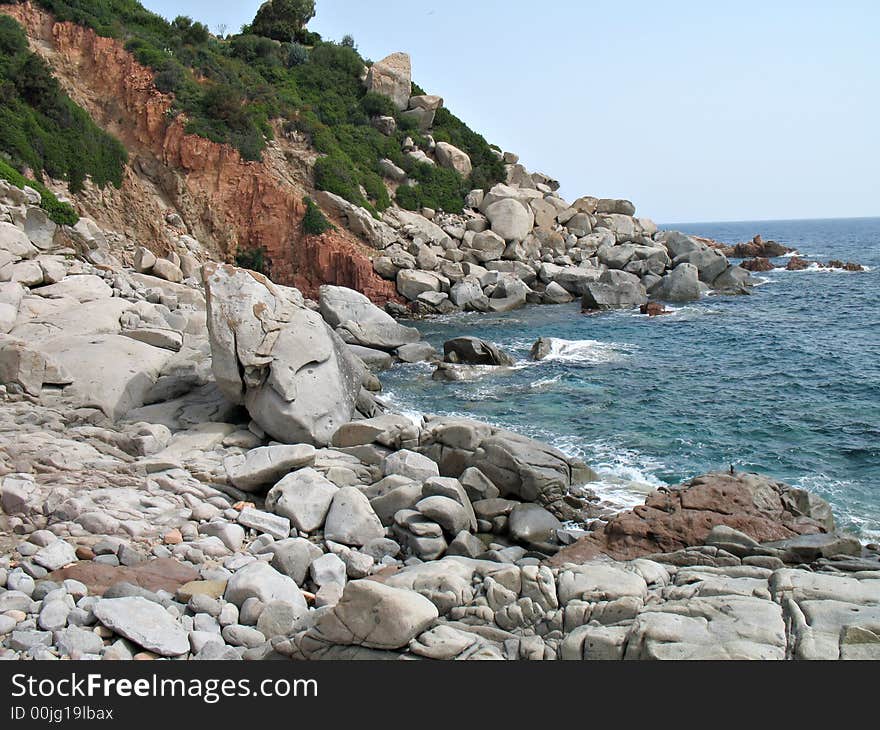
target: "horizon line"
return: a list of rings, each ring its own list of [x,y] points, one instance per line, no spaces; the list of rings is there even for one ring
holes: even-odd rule
[[[868,215],[866,216],[845,216],[823,217],[789,218],[767,218],[745,219],[708,220],[696,221],[681,221],[670,223],[663,222],[656,225],[669,231],[669,226],[684,226],[718,224],[749,223],[771,223],[794,222],[825,221],[866,220],[880,219],[880,215]]]

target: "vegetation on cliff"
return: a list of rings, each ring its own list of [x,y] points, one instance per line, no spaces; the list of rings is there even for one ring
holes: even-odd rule
[[[8,163],[3,165],[2,176],[20,187],[24,184],[15,177],[18,171],[29,168],[37,178],[45,174],[55,179],[66,180],[73,193],[81,190],[88,177],[99,187],[110,183],[120,187],[127,154],[121,143],[97,127],[86,112],[75,104],[62,90],[46,64],[36,55],[30,52],[25,32],[14,20],[6,16],[0,16],[0,151],[7,157]],[[60,206],[49,191],[35,181],[26,181],[43,194],[47,208],[54,218],[69,219],[72,211]]]
[[[436,141],[448,141],[468,153],[475,167],[470,180],[464,181],[446,171],[423,166],[400,151],[405,137],[421,140],[413,121],[400,114],[385,98],[367,92],[361,80],[368,61],[363,60],[349,36],[339,44],[327,42],[304,27],[315,11],[311,0],[275,0],[262,6],[253,23],[227,39],[213,36],[205,25],[182,16],[169,22],[143,8],[136,0],[35,0],[59,20],[84,24],[100,35],[120,39],[141,63],[155,71],[157,88],[174,96],[173,114],[186,114],[188,132],[234,146],[246,160],[259,160],[272,131],[272,120],[284,119],[288,129],[306,133],[316,150],[325,155],[315,167],[316,187],[337,194],[376,213],[390,206],[390,198],[380,172],[379,161],[389,159],[419,182],[418,187],[401,192],[401,204],[411,208],[423,206],[460,211],[465,193],[472,187],[487,187],[504,178],[504,168],[484,139],[446,109],[438,111],[433,131]],[[382,114],[397,119],[397,132],[388,137],[372,127],[371,119]],[[424,93],[414,84],[413,94]]]

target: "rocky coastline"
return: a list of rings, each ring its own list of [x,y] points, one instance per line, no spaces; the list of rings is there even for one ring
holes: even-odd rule
[[[615,515],[589,487],[598,477],[589,466],[535,440],[474,420],[397,414],[381,400],[381,370],[397,361],[434,361],[439,372],[509,364],[502,347],[462,335],[438,353],[413,329],[350,288],[323,286],[316,301],[254,272],[207,260],[195,244],[162,258],[83,217],[75,227],[57,226],[39,209],[39,193],[0,183],[0,659],[294,659],[859,659],[880,657],[880,552],[838,531],[825,501],[761,475],[721,472],[653,493],[641,507]],[[376,259],[419,314],[454,306],[489,311],[553,300],[556,288],[594,308],[647,306],[648,284],[666,300],[748,280],[708,245],[674,232],[630,233],[636,219],[624,204],[588,200],[551,237],[564,253],[535,267],[516,257],[475,262],[449,258],[524,249],[487,230],[430,243],[419,235]],[[502,230],[494,205],[519,216],[523,187],[511,187],[486,207],[491,227]],[[457,282],[439,270],[455,265],[464,276]]]

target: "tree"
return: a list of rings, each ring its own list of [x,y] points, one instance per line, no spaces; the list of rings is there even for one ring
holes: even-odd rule
[[[252,33],[283,42],[290,42],[304,29],[306,25],[315,15],[315,0],[268,0],[259,9],[251,26]]]

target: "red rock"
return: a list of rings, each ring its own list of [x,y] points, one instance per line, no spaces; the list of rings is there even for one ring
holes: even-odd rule
[[[232,262],[240,251],[262,249],[272,264],[271,278],[279,284],[301,286],[307,296],[313,296],[321,283],[332,283],[361,291],[380,305],[389,300],[399,300],[394,285],[373,272],[371,251],[347,230],[329,233],[315,239],[302,233],[303,198],[308,192],[301,183],[293,181],[285,163],[268,152],[262,161],[245,161],[236,149],[186,132],[186,115],[172,115],[173,97],[156,89],[153,71],[139,63],[120,40],[97,35],[93,30],[71,22],[56,22],[53,16],[33,3],[0,5],[0,12],[20,22],[34,45],[51,60],[54,73],[79,91],[78,98],[99,125],[108,126],[130,151],[135,149],[132,166],[126,167],[121,190],[102,192],[101,201],[77,199],[85,213],[110,229],[134,231],[138,239],[157,241],[155,254],[163,254],[169,208],[145,191],[144,177],[161,176],[166,189],[173,189],[175,211],[198,240],[214,249],[214,255]]]
[[[787,270],[792,271],[799,271],[807,269],[811,264],[811,263],[797,256],[793,256],[789,261],[786,267]]]
[[[753,272],[763,272],[775,269],[773,265],[768,258],[759,257],[745,260],[739,265],[745,270]]]
[[[606,525],[586,536],[573,545],[563,548],[549,562],[553,565],[561,565],[567,562],[581,563],[603,554],[619,560],[628,560],[653,554],[673,552],[688,547],[702,545],[714,526],[725,525],[742,532],[763,543],[802,535],[827,532],[827,525],[817,510],[816,518],[803,515],[795,505],[802,493],[774,480],[754,474],[740,474],[712,473],[695,479],[678,487],[654,491],[642,505],[613,517]]]
[[[649,302],[646,304],[641,306],[640,309],[641,314],[652,317],[670,314],[670,311],[666,309],[663,305],[657,302]]]
[[[90,595],[102,595],[110,586],[121,582],[125,582],[140,586],[151,591],[165,590],[175,594],[181,585],[197,580],[199,576],[196,570],[171,558],[159,558],[132,567],[104,565],[100,563],[83,561],[49,574],[48,579],[60,583],[69,578],[80,581],[88,587]]]
[[[78,546],[75,551],[76,556],[78,560],[83,561],[91,561],[96,557],[94,551],[90,547],[84,546]]]
[[[163,536],[163,541],[165,545],[177,545],[182,543],[183,539],[182,535],[178,529],[175,529],[170,531]]]
[[[860,272],[865,270],[863,266],[859,264],[851,262],[845,262],[838,260],[832,260],[827,263],[827,268],[839,269],[852,272]]]

